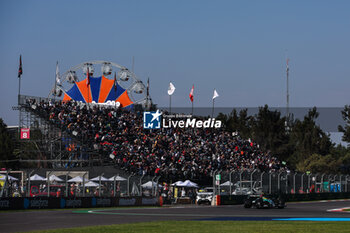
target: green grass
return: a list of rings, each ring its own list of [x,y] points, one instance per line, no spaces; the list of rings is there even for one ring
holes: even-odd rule
[[[172,232],[202,232],[242,232],[247,233],[251,232],[268,233],[281,232],[285,233],[292,232],[313,232],[311,233],[320,232],[324,233],[331,232],[350,232],[350,222],[310,222],[300,221],[296,222],[282,221],[159,221],[157,222],[138,223],[130,224],[125,224],[102,226],[85,227],[49,230],[41,231],[34,231],[32,232],[42,233],[46,232],[51,233],[82,233],[117,232],[153,232],[157,233]]]

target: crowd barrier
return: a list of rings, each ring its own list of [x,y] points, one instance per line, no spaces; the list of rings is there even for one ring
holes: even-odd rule
[[[161,206],[162,202],[161,198],[155,197],[147,198],[149,197],[131,197],[121,198],[105,197],[107,198],[99,197],[62,198],[46,197],[38,197],[34,198],[22,197],[18,197],[16,198],[4,198],[0,199],[0,210],[9,210],[32,209],[50,209],[73,208],[83,208],[106,207],[135,206]]]
[[[162,197],[88,197],[63,198],[47,197],[37,197],[33,198],[27,197],[17,197],[13,198],[4,198],[0,199],[0,210],[42,209],[51,209],[74,208],[84,208],[107,207],[136,206],[162,206],[163,202]],[[342,193],[319,193],[297,194],[281,194],[282,196],[287,202],[300,201],[328,200],[339,199],[350,199],[350,192]],[[245,199],[249,196],[245,195],[216,195],[214,199],[214,205],[232,205],[243,204]]]
[[[299,201],[306,201],[323,200],[344,199],[350,199],[350,192],[344,192],[340,193],[319,193],[297,194],[281,194],[284,199],[288,202]],[[245,199],[249,196],[245,195],[220,195],[222,196],[217,195],[215,204],[218,205],[228,205],[243,204]]]

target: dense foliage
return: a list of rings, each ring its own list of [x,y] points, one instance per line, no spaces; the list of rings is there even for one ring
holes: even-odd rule
[[[339,131],[344,133],[343,137],[343,141],[350,142],[350,106],[348,105],[347,104],[344,108],[343,112],[342,110],[342,115],[343,119],[346,123],[346,124],[345,128],[341,126],[338,127],[338,129]]]
[[[331,141],[329,135],[324,132],[315,122],[319,115],[316,108],[310,109],[307,115],[301,120],[290,120],[286,125],[286,117],[282,116],[280,112],[270,110],[266,104],[265,106],[259,108],[259,112],[253,116],[249,116],[246,109],[239,111],[233,110],[230,115],[219,114],[218,118],[222,120],[227,130],[232,131],[238,131],[243,138],[250,138],[264,149],[270,151],[281,160],[286,162],[290,168],[300,171],[320,172],[333,173],[337,172],[350,173],[350,148],[346,148],[342,146],[336,146]],[[343,118],[346,123],[346,127],[339,126],[339,131],[344,133],[343,140],[350,143],[350,107],[346,105],[342,113]]]
[[[6,160],[8,160],[12,159],[13,155],[14,145],[13,140],[10,136],[7,130],[7,126],[6,125],[0,117],[0,168],[6,167],[5,166]]]
[[[43,150],[45,142],[42,140],[42,134],[40,129],[31,129],[30,134],[31,140],[19,140],[18,131],[10,133],[6,125],[0,117],[0,168],[6,168],[17,169],[29,167],[45,167],[48,165],[46,163],[38,162],[31,162],[19,163],[19,160],[45,160],[46,156],[44,150]]]

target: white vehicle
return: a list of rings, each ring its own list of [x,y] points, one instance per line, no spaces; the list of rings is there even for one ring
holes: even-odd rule
[[[202,190],[198,190],[200,191],[198,193],[197,191],[196,202],[198,205],[203,204],[208,204],[210,205],[213,199],[213,188],[206,188]]]
[[[232,195],[260,195],[262,192],[261,186],[261,182],[259,181],[252,181],[254,182],[248,181],[241,181],[243,182],[238,181],[232,186],[234,186],[234,190],[232,193]]]

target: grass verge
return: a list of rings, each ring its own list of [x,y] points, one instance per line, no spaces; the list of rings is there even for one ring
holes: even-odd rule
[[[286,233],[291,232],[320,232],[324,233],[331,232],[350,232],[350,222],[312,222],[300,221],[296,222],[282,221],[159,221],[157,222],[138,223],[130,224],[125,224],[101,226],[97,226],[74,228],[60,229],[40,231],[32,231],[38,233],[85,233],[120,232],[150,232],[154,233],[173,232],[221,232],[244,232],[246,233],[255,232],[267,233],[282,232]]]

